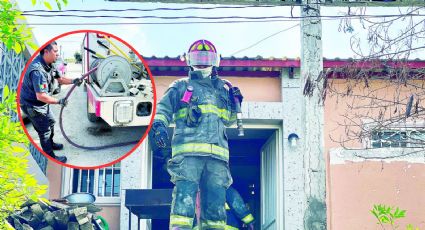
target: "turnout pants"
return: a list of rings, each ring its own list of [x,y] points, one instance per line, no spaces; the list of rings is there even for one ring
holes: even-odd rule
[[[36,111],[33,107],[29,106],[21,106],[22,110],[26,113],[34,128],[37,132],[40,140],[40,144],[44,152],[50,156],[54,157],[53,148],[52,148],[54,132],[54,128],[55,120],[49,106],[47,107],[47,111]]]
[[[198,190],[200,188],[201,208],[201,223],[202,229],[225,229],[226,221],[225,201],[226,195],[226,189],[231,185],[232,180],[227,162],[208,156],[183,156],[179,155],[172,158],[168,163],[168,171],[171,176],[171,181],[175,184],[173,192],[173,198],[170,216],[170,230],[187,230],[192,229],[195,214],[196,198]]]

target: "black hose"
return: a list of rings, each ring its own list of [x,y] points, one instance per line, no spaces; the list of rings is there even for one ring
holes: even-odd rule
[[[60,128],[61,132],[64,137],[69,143],[75,147],[87,150],[99,150],[117,147],[119,147],[136,144],[138,143],[138,141],[124,142],[122,143],[112,144],[101,146],[83,146],[76,143],[71,140],[66,134],[63,127],[63,121],[62,117],[63,115],[63,111],[65,106],[62,106],[60,111],[59,120]],[[97,70],[98,66],[89,71],[80,78],[82,80],[84,79]],[[66,101],[72,93],[76,87],[76,85],[73,85],[66,95],[65,97]]]

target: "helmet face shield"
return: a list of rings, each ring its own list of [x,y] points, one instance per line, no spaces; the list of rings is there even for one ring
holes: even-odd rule
[[[214,66],[218,67],[219,63],[219,61],[216,53],[211,52],[207,51],[195,51],[197,52],[192,52],[188,53],[187,64],[190,66]]]
[[[193,43],[189,48],[188,53],[186,58],[188,66],[213,66],[218,67],[219,65],[220,60],[215,47],[210,41],[202,39],[203,40],[198,40]]]

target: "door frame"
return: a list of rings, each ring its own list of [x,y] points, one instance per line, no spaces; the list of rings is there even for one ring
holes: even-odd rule
[[[276,124],[270,124],[270,121],[267,122],[256,120],[254,121],[250,121],[244,124],[244,129],[271,129],[276,131],[277,154],[276,159],[277,159],[276,166],[276,203],[277,201],[276,210],[276,229],[283,229],[284,227],[284,189],[284,179],[283,174],[284,170],[283,153],[283,126],[282,122],[276,122]],[[150,157],[146,157],[146,159],[141,166],[142,168],[142,175],[146,175],[144,183],[147,185],[147,188],[152,188],[152,166],[153,162],[152,151],[146,150]],[[236,124],[228,128],[237,129]],[[146,142],[148,138],[144,140]],[[263,200],[260,201],[263,202]]]

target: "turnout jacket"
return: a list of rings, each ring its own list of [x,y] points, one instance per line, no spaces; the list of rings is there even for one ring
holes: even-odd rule
[[[217,76],[203,78],[195,72],[189,72],[189,77],[177,80],[172,83],[158,104],[154,122],[162,122],[167,126],[174,121],[176,125],[172,141],[172,156],[183,155],[192,155],[196,156],[200,155],[211,156],[224,161],[228,162],[229,157],[228,144],[228,140],[226,132],[226,126],[232,125],[236,120],[236,114],[233,101],[230,100],[228,90],[225,86],[225,82]],[[193,87],[192,95],[188,104],[181,100],[189,86]]]

